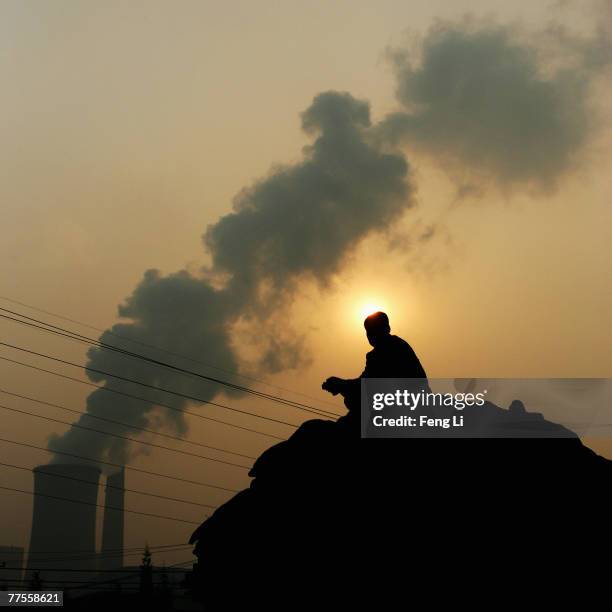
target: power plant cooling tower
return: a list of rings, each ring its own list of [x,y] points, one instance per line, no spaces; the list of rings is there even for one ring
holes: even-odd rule
[[[107,477],[103,523],[102,547],[100,559],[100,569],[118,569],[123,567],[124,496],[125,472],[123,468],[118,472]]]
[[[35,569],[59,569],[63,568],[96,569],[95,546],[96,508],[100,470],[95,467],[73,464],[50,464],[34,468],[34,501],[32,527],[27,568]],[[41,576],[51,581],[59,579],[58,574],[49,572],[41,572]]]

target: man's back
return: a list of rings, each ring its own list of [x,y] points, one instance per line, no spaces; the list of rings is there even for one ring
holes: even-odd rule
[[[366,366],[360,378],[427,378],[426,374],[417,356],[409,344],[398,336],[388,334],[378,342],[376,346],[366,356]]]

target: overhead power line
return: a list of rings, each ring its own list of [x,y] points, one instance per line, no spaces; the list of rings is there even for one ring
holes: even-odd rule
[[[50,554],[49,552],[45,553],[34,551],[28,553],[28,562],[30,565],[34,563],[41,563],[47,564],[57,562],[65,563],[67,561],[81,561],[94,560],[94,561],[142,555],[145,547],[142,546],[138,547],[126,548],[125,550],[117,549],[96,552],[84,551],[88,554],[83,554],[75,555],[75,551],[62,551],[53,553],[62,556],[45,557],[37,556],[43,554]],[[159,554],[167,552],[176,552],[188,549],[193,549],[192,545],[182,543],[169,546],[157,547],[148,547],[151,554]],[[69,571],[96,572],[105,570],[86,568],[62,569],[55,569],[47,567],[44,571]]]
[[[119,468],[125,468],[134,472],[140,473],[182,482],[195,485],[213,488],[235,493],[239,490],[214,484],[192,480],[151,471],[135,467],[129,464],[121,464],[61,451],[50,449],[32,444],[8,439],[0,437],[0,441],[19,446],[40,450],[46,453],[60,455],[92,462],[97,464],[106,465]]]
[[[145,546],[140,546],[136,547],[119,548],[111,549],[106,549],[106,552],[140,551],[144,551]],[[186,545],[182,543],[174,543],[176,544],[158,545],[148,545],[149,550],[153,550],[159,548],[173,548]],[[30,553],[35,555],[42,554],[66,554],[66,551],[60,551],[55,550],[51,551],[37,551]],[[1,553],[3,557],[12,554],[20,556],[23,553],[19,550],[5,550]],[[89,555],[92,551],[84,550],[73,550],[68,554],[76,554],[85,553]],[[98,555],[103,553],[94,553]]]
[[[228,406],[187,394],[157,386],[147,383],[87,366],[42,353],[4,342],[0,342],[0,346],[4,346],[16,350],[74,367],[82,369],[126,382],[134,384],[160,392],[167,393],[185,399],[203,404],[211,405],[241,414],[248,415],[271,422],[296,428],[299,426],[292,423]],[[152,400],[151,403],[156,403]]]
[[[122,574],[118,577],[105,580],[55,580],[42,577],[41,581],[43,585],[61,585],[63,590],[71,590],[80,591],[87,588],[99,589],[100,587],[111,588],[115,586],[130,587],[129,591],[138,591],[141,584],[140,581],[124,582],[143,572],[140,568],[130,569],[102,569],[98,570],[94,569],[85,570],[79,569],[67,569],[33,568],[26,567],[22,568],[0,568],[10,571],[43,572],[72,572],[107,573]],[[190,559],[161,567],[152,566],[150,571],[154,574],[168,574],[169,586],[177,586],[171,579],[176,576],[178,570],[183,569],[186,573],[191,570],[180,566],[194,565],[194,560]],[[10,584],[2,580],[0,574],[0,585],[20,589],[29,582],[27,578]],[[71,586],[82,584],[86,586]],[[114,584],[121,582],[120,586]]]
[[[144,552],[142,548],[138,551],[125,553],[121,552],[116,552],[111,554],[107,554],[103,552],[79,556],[66,556],[51,558],[34,558],[30,559],[30,554],[27,561],[35,564],[46,565],[54,563],[76,562],[85,561],[99,561],[117,559],[121,559],[125,557],[141,556]],[[181,552],[194,547],[185,544],[171,548],[167,548],[159,551],[155,550],[149,551],[153,554],[171,552]],[[58,572],[65,571],[77,572],[79,568],[65,570],[63,567],[55,569],[47,566],[44,571]],[[42,568],[29,567],[28,569],[35,571]],[[89,571],[96,572],[100,570],[87,570],[83,569],[82,571]]]
[[[67,587],[76,590],[80,590],[86,588],[95,588],[102,584],[111,584],[120,582],[132,578],[133,574],[133,571],[129,571],[121,577],[116,578],[103,581],[92,581],[92,583],[83,587]],[[176,568],[183,565],[193,565],[194,561],[193,559],[180,562],[167,566],[166,565],[166,569],[172,568]]]
[[[50,588],[60,587],[73,588],[77,590],[81,587],[71,586],[81,584],[94,585],[96,584],[90,579],[50,579],[46,577],[40,581],[42,581],[44,590],[48,590]],[[139,580],[135,580],[132,582],[121,582],[121,586],[132,586],[136,587],[141,584]],[[38,572],[49,571],[44,569],[33,569],[25,568],[26,571]],[[101,582],[100,585],[105,588],[114,588],[114,585]],[[113,570],[114,573],[122,573],[121,569]],[[141,573],[141,569],[136,572],[131,572],[131,574]],[[134,580],[138,576],[131,575]],[[12,571],[19,571],[19,568],[16,568]],[[168,586],[174,586],[169,581]],[[169,575],[172,575],[171,571]],[[2,578],[0,574],[0,580]]]
[[[234,467],[244,469],[250,469],[251,466],[247,466],[220,459],[197,454],[187,451],[140,440],[128,436],[124,436],[85,426],[79,424],[61,420],[10,407],[0,404],[0,408],[11,412],[25,415],[56,423],[61,424],[102,435],[116,438],[128,441],[185,455]]]
[[[0,296],[0,299],[12,304],[24,307],[36,312],[87,328],[100,333],[108,334],[116,338],[144,347],[153,349],[169,355],[219,371],[275,389],[307,398],[336,408],[332,403],[296,390],[270,383],[266,381],[247,375],[211,364],[207,362],[180,354],[158,346],[118,334],[108,329],[104,329],[78,320],[45,310],[29,304],[4,296]]]
[[[87,582],[85,587],[73,586],[69,583],[49,581],[42,579],[43,590],[48,583],[51,589],[66,591],[74,591],[76,594],[83,589],[95,588],[99,592],[115,592],[118,585],[110,584],[102,584],[102,586],[97,586],[93,583]],[[20,583],[8,582],[1,582],[0,585],[4,588],[10,589],[15,592],[22,591],[27,591],[31,589],[29,579]],[[122,582],[120,585],[120,592],[127,594],[140,593],[140,588],[139,583]],[[61,586],[61,588],[55,588]]]
[[[153,349],[174,357],[197,364],[253,382],[288,393],[296,395],[328,405],[335,408],[336,406],[330,402],[307,394],[296,390],[274,384],[255,377],[240,373],[236,371],[220,367],[207,362],[180,354],[158,346],[115,333],[109,329],[105,329],[68,317],[39,308],[21,301],[15,300],[5,296],[0,296],[0,299],[12,304],[24,307],[30,310],[90,329],[98,332],[102,334],[106,334],[133,344],[147,348]]]
[[[84,505],[92,506],[129,513],[156,518],[171,520],[184,523],[199,525],[201,523],[198,522],[167,516],[120,508],[102,505],[84,501],[46,494],[9,487],[4,486],[0,486],[0,489],[27,494],[33,496],[37,496]]]
[[[216,506],[192,501],[184,499],[171,497],[147,492],[139,490],[116,486],[92,481],[44,470],[39,468],[37,472],[53,477],[63,478],[65,479],[94,485],[98,487],[103,487],[115,489],[170,501],[178,502],[211,509],[216,509]],[[31,472],[32,468],[1,462],[0,466]]]
[[[42,372],[67,380],[95,388],[107,392],[126,397],[149,404],[153,403],[157,406],[196,417],[205,420],[225,425],[242,430],[279,440],[285,440],[285,438],[272,434],[212,417],[185,409],[178,408],[162,402],[152,400],[102,385],[98,385],[89,381],[86,381],[57,372],[53,371],[20,361],[0,356],[0,360],[19,365],[37,371]]]
[[[88,344],[133,358],[183,374],[195,377],[224,386],[247,393],[297,409],[322,416],[329,416],[337,418],[340,414],[299,402],[240,385],[221,379],[190,370],[112,345],[46,322],[11,310],[0,307],[0,311],[6,312],[17,315],[20,319],[6,315],[0,314],[1,318],[34,328]]]
[[[144,551],[142,548],[137,551],[124,553],[125,552],[117,552],[110,554],[103,552],[96,553],[88,555],[74,556],[66,556],[51,558],[31,558],[28,554],[28,563],[34,564],[47,565],[46,571],[64,571],[64,568],[53,569],[49,568],[49,564],[56,563],[76,562],[89,561],[100,561],[117,559],[121,559],[127,557],[141,556]],[[193,549],[193,546],[183,544],[183,545],[162,549],[164,550],[149,550],[153,554],[180,552],[185,551],[188,549]],[[73,568],[65,571],[77,571],[82,568]],[[98,571],[100,570],[84,569],[82,571]],[[29,569],[36,569],[32,567]]]
[[[212,446],[195,441],[188,440],[177,436],[141,427],[100,416],[90,413],[68,408],[64,406],[35,398],[11,392],[4,389],[0,388],[0,392],[17,398],[23,399],[47,406],[63,410],[75,414],[122,426],[128,428],[179,441],[184,443],[230,454],[249,459],[256,459],[255,457],[217,447]]]

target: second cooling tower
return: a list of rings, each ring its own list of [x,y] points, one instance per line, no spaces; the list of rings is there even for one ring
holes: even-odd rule
[[[28,561],[28,569],[58,569],[65,568],[96,569],[95,542],[96,508],[100,470],[91,466],[72,464],[54,464],[34,467],[34,499],[32,527]],[[47,574],[51,581],[56,577],[51,574]]]
[[[100,568],[108,570],[121,568],[123,564],[123,542],[124,520],[124,501],[125,469],[108,476],[106,484],[105,504],[103,522],[102,547],[100,559]]]

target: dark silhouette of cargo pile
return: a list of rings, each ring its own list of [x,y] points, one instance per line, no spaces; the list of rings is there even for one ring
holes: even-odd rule
[[[547,585],[543,575],[554,575],[556,582],[549,590],[548,603],[586,575],[591,584],[601,584],[584,549],[588,543],[609,544],[609,506],[607,496],[612,474],[612,464],[585,447],[576,436],[563,429],[564,437],[549,439],[362,439],[354,383],[343,388],[348,414],[336,421],[314,420],[306,422],[287,440],[266,450],[251,467],[252,485],[219,508],[191,535],[198,561],[195,582],[207,609],[235,610],[239,606],[293,609],[305,607],[318,610],[374,604],[374,609],[397,609],[398,603],[425,600],[431,604],[490,603],[517,596],[523,587]],[[488,403],[477,410],[488,423],[528,420],[538,428],[557,430],[561,427],[536,416],[533,420],[519,403],[507,411]]]
[[[193,534],[201,595],[213,608],[231,609],[231,601],[270,604],[288,589],[302,597],[329,601],[330,596],[355,602],[377,587],[371,577],[396,576],[400,571],[413,592],[431,584],[432,577],[477,572],[481,577],[494,569],[503,576],[511,576],[518,568],[504,566],[518,553],[522,572],[535,571],[537,576],[550,568],[550,563],[574,563],[576,548],[596,541],[604,545],[609,541],[609,504],[607,496],[612,474],[612,463],[596,455],[576,438],[546,439],[359,439],[358,421],[349,415],[336,422],[314,420],[303,424],[290,439],[267,450],[252,466],[252,485],[222,506]],[[389,593],[389,585],[381,582],[382,596]]]

